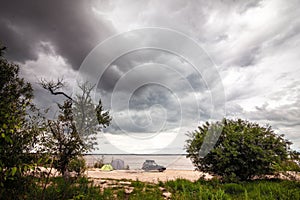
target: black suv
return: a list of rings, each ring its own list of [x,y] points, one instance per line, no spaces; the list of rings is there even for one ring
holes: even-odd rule
[[[158,170],[160,172],[164,172],[162,171],[166,170],[166,168],[160,165],[156,164],[154,160],[146,160],[143,164],[142,169],[146,171],[151,171]]]

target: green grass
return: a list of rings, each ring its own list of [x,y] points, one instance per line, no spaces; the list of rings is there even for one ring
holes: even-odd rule
[[[259,180],[247,182],[237,183],[221,183],[216,180],[207,181],[201,180],[195,182],[191,182],[187,180],[177,179],[179,180],[166,182],[165,185],[169,191],[174,194],[172,199],[216,199],[253,199],[257,200],[284,199],[288,200],[289,199],[300,199],[300,183],[298,182],[282,180]]]
[[[138,200],[143,199],[143,200],[162,199],[162,193],[159,189],[159,186],[155,184],[141,182],[139,181],[130,181],[131,183],[130,187],[134,187],[134,189],[130,195],[126,194],[124,187],[108,188],[101,191],[100,187],[95,185],[92,181],[84,177],[79,178],[66,181],[61,177],[50,178],[49,184],[44,192],[39,180],[37,179],[36,181],[28,191],[22,195],[19,195],[18,199],[22,199],[39,200],[44,198],[46,200],[58,200],[62,199],[73,200],[84,200],[97,199],[101,200],[122,199]],[[15,196],[11,198],[6,195],[6,199],[16,199]],[[119,180],[115,180],[113,181],[119,182]]]
[[[165,188],[172,193],[172,199],[193,199],[197,200],[208,199],[221,200],[230,199],[230,196],[226,194],[224,190],[222,190],[219,183],[215,181],[205,182],[203,181],[193,182],[186,180],[182,179],[178,179],[174,181],[169,181],[165,183]]]
[[[112,195],[112,194],[106,191],[102,195],[100,192],[100,188],[93,185],[93,182],[88,180],[89,179],[83,178],[75,179],[70,181],[66,181],[61,177],[57,177],[55,178],[51,178],[50,183],[47,187],[43,194],[43,188],[41,187],[37,187],[37,186],[31,190],[27,196],[27,199],[42,199],[43,196],[45,200],[69,199],[79,200],[92,199],[111,199]]]
[[[93,182],[84,177],[76,179],[71,179],[70,181],[66,181],[61,177],[57,177],[55,178],[51,178],[47,187],[43,193],[42,181],[38,179],[32,182],[32,186],[28,186],[26,191],[20,194],[17,199],[41,199],[50,200],[64,199],[73,200],[86,200],[95,199],[104,200],[117,199],[140,200],[164,199],[161,191],[159,187],[163,187],[168,192],[172,193],[171,199],[180,200],[188,199],[211,200],[226,200],[230,199],[245,200],[243,199],[267,200],[278,199],[287,200],[291,199],[296,200],[300,199],[300,182],[281,180],[258,180],[236,183],[223,183],[216,179],[207,181],[202,179],[194,182],[182,179],[178,179],[174,181],[160,182],[158,184],[139,182],[141,181],[129,181],[132,183],[127,187],[135,187],[131,194],[126,194],[124,186],[113,188],[107,188],[101,191],[99,186],[95,186]],[[15,197],[9,197],[10,193],[6,193],[5,199],[16,199]],[[4,198],[4,196],[0,196],[0,200]],[[114,180],[116,183],[120,180]]]

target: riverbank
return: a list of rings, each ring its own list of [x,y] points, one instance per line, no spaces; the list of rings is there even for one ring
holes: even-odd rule
[[[106,171],[102,171],[99,169],[94,168],[90,168],[84,173],[88,176],[87,177],[95,179],[95,180],[100,179],[115,179],[122,180],[120,179],[134,180],[138,180],[144,182],[157,183],[160,181],[164,182],[179,179],[177,178],[193,181],[195,181],[204,176],[207,179],[211,179],[212,177],[211,175],[202,172],[189,170],[176,170],[168,169],[163,172],[148,172],[141,170],[120,170]]]
[[[153,171],[148,172],[143,170],[123,170],[103,171],[98,168],[88,168],[85,173],[87,177],[95,180],[106,179],[112,179],[121,180],[123,179],[136,181],[136,180],[144,182],[154,183],[158,183],[160,181],[164,182],[179,179],[185,179],[191,181],[196,181],[203,176],[206,180],[210,180],[213,176],[207,173],[191,170],[178,170],[168,169],[163,172]],[[284,173],[280,173],[278,176],[272,175],[267,175],[263,178],[271,179],[274,178],[278,178],[284,180],[295,180],[300,181],[300,174],[296,172],[288,172]]]

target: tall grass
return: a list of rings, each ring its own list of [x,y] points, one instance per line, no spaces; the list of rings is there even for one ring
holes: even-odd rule
[[[49,182],[45,190],[38,180],[27,186],[28,188],[27,192],[18,199],[27,199],[34,200],[40,199],[49,200],[66,199],[70,200],[105,199],[119,199],[140,200],[164,199],[163,192],[160,187],[164,188],[164,192],[171,192],[171,199],[180,200],[190,199],[195,200],[227,200],[231,199],[244,200],[250,199],[261,200],[270,200],[275,199],[290,200],[295,200],[300,199],[300,182],[284,180],[256,180],[247,182],[233,183],[223,183],[216,179],[209,180],[209,181],[201,179],[197,181],[193,182],[183,179],[178,179],[174,181],[160,182],[158,184],[139,182],[141,181],[131,181],[130,187],[135,188],[129,195],[124,186],[102,189],[94,184],[92,181],[84,177],[73,179],[67,181],[61,177],[52,177]],[[0,195],[0,199],[16,199],[16,195],[12,198],[10,198],[9,193],[6,193],[5,197]],[[114,180],[115,185],[119,180]]]
[[[44,192],[42,189],[43,188],[36,185],[28,192],[24,199],[36,200],[41,199],[47,200],[70,199],[78,200],[81,199],[81,200],[88,199],[111,199],[112,195],[113,194],[108,194],[108,192],[101,194],[100,192],[100,188],[94,185],[92,181],[90,181],[86,178],[82,177],[82,178],[66,181],[64,178],[60,177],[51,178],[51,179],[49,184]]]
[[[172,199],[190,199],[201,200],[208,199],[219,200],[223,200],[230,199],[230,197],[219,187],[215,187],[216,184],[220,184],[212,181],[210,185],[205,182],[205,184],[202,184],[203,181],[199,182],[193,182],[183,179],[178,179],[174,181],[169,181],[165,183],[166,188],[172,193]]]
[[[173,193],[172,199],[197,199],[201,200],[208,199],[212,199],[216,200],[223,199],[253,199],[257,200],[284,199],[288,200],[293,199],[300,199],[300,183],[298,182],[283,180],[257,180],[248,182],[236,183],[221,183],[215,180],[207,181],[200,180],[195,182],[187,181],[189,180],[177,179],[179,180],[166,182],[165,185],[169,191]]]
[[[127,194],[124,187],[110,188],[106,188],[101,190],[100,186],[96,186],[92,181],[84,177],[79,177],[81,178],[66,181],[63,177],[54,177],[48,182],[51,183],[47,186],[45,191],[43,191],[43,187],[38,184],[32,186],[30,191],[29,189],[26,194],[18,199],[43,200],[59,200],[63,199],[74,200],[94,200],[92,199],[100,200],[123,199],[138,200],[143,199],[141,200],[163,199],[162,193],[158,185],[154,184],[146,183],[138,181],[131,181],[131,187],[135,187],[131,194]],[[7,198],[4,199],[16,199],[14,198]]]

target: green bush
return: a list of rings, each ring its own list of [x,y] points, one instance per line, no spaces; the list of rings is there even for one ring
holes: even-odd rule
[[[16,193],[21,194],[26,188],[28,179],[23,177],[31,170],[35,167],[36,161],[32,153],[32,147],[35,147],[40,140],[40,135],[44,130],[44,122],[40,112],[32,102],[33,100],[33,89],[30,83],[20,76],[20,68],[19,66],[8,61],[4,56],[4,51],[6,48],[0,43],[0,195],[5,193],[10,194]]]
[[[79,176],[81,175],[85,172],[86,168],[86,163],[85,159],[81,156],[77,157],[71,160],[68,166],[68,167],[69,172],[76,172],[78,177]]]
[[[291,160],[287,160],[282,162],[281,161],[280,166],[281,170],[286,171],[294,171],[299,172],[300,170],[300,166],[298,164]]]
[[[252,123],[241,119],[233,120],[224,119],[223,121],[210,124],[207,122],[189,135],[190,138],[187,141],[186,148],[188,156],[198,170],[221,176],[225,181],[233,181],[248,180],[254,177],[266,174],[270,174],[276,171],[275,165],[287,160],[288,150],[291,143],[283,138],[283,135],[276,135],[273,131],[270,126],[261,126],[256,123]],[[208,146],[217,139],[216,143],[208,153],[203,157],[200,156],[201,148],[203,146]]]

